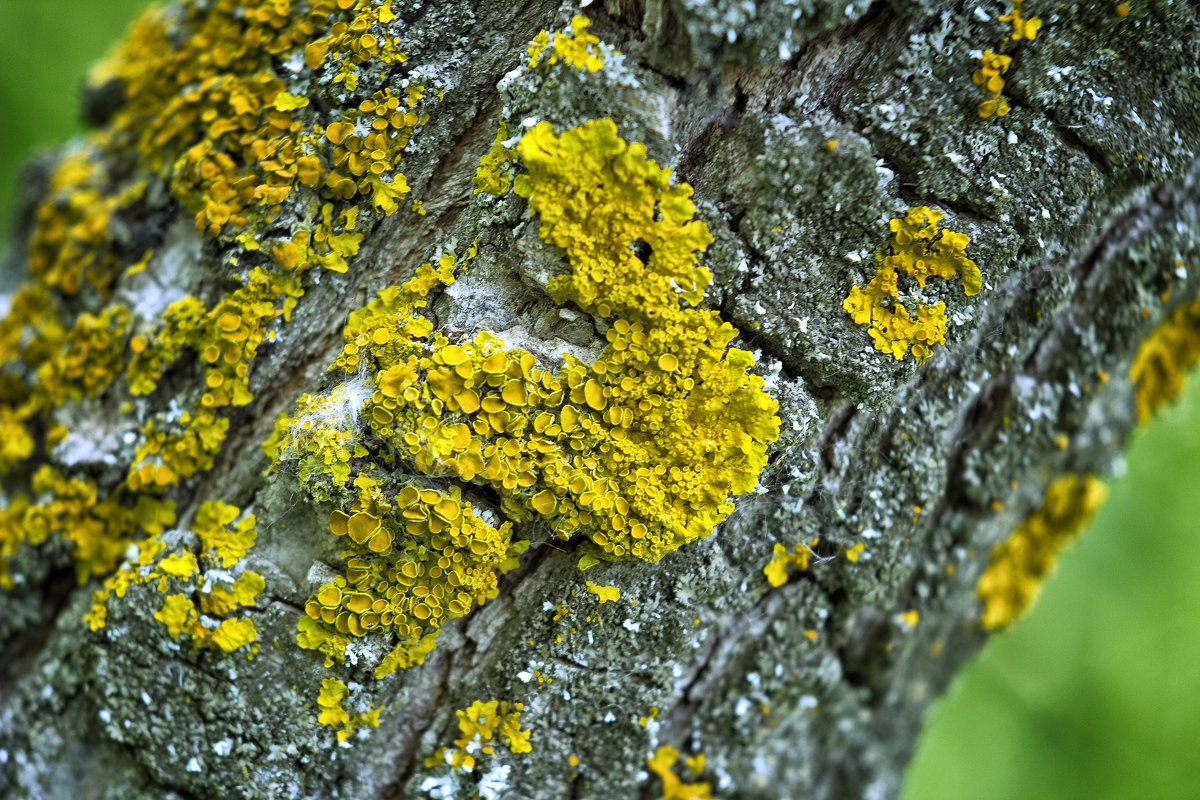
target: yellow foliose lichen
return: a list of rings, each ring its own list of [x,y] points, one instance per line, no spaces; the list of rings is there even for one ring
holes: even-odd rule
[[[242,560],[256,538],[254,515],[242,515],[236,507],[216,501],[200,504],[195,516],[193,531],[199,554],[189,547],[169,551],[161,536],[164,527],[159,525],[154,537],[136,543],[123,566],[107,578],[102,589],[94,594],[92,608],[83,620],[95,632],[106,626],[109,599],[123,597],[130,586],[152,584],[166,597],[154,618],[166,626],[169,637],[187,636],[196,649],[211,649],[227,654],[244,647],[256,649],[257,631],[251,618],[232,616],[237,610],[255,607],[258,595],[266,588],[263,577],[246,568]],[[166,525],[175,521],[172,513]],[[157,502],[147,497],[145,503]]]
[[[317,700],[317,704],[320,711],[318,718],[320,724],[336,728],[336,737],[339,742],[346,741],[358,727],[365,726],[373,729],[378,727],[382,707],[374,707],[364,712],[350,713],[342,706],[349,692],[348,686],[336,678],[327,678],[323,680]]]
[[[1067,474],[1052,482],[1046,488],[1042,506],[1027,517],[1007,539],[995,547],[988,566],[978,581],[976,593],[982,605],[981,626],[988,631],[1002,630],[1019,618],[1034,600],[1042,582],[1051,572],[1058,554],[1086,525],[1107,496],[1107,488],[1101,481],[1090,475]]]
[[[569,29],[552,33],[542,29],[535,37],[528,49],[530,69],[537,69],[543,62],[547,66],[552,66],[560,61],[577,70],[595,73],[603,67],[605,54],[601,48],[601,40],[587,30],[591,23],[586,16],[576,15],[572,18]]]
[[[1145,424],[1164,406],[1180,394],[1188,371],[1200,360],[1200,299],[1178,307],[1142,341],[1130,365],[1129,378],[1134,387],[1134,402],[1139,424]]]
[[[1013,7],[1007,14],[999,16],[999,21],[1011,23],[1011,31],[1007,41],[1034,40],[1042,26],[1041,20],[1036,16],[1026,17],[1023,10],[1024,0],[1013,0]]]
[[[592,365],[570,357],[558,373],[539,368],[535,357],[483,332],[470,341],[452,343],[418,313],[432,290],[452,283],[460,264],[450,252],[419,268],[403,286],[389,288],[348,320],[343,351],[331,368],[353,376],[322,396],[304,396],[295,415],[280,419],[265,451],[275,460],[297,459],[302,486],[313,500],[334,504],[330,531],[347,541],[347,573],[324,585],[308,602],[298,641],[338,661],[348,639],[378,628],[398,635],[398,650],[376,669],[379,675],[423,658],[441,625],[494,595],[497,576],[513,564],[510,522],[489,525],[462,501],[458,488],[434,489],[428,481],[383,472],[376,463],[402,461],[421,476],[487,485],[499,492],[501,511],[513,521],[544,520],[560,539],[581,535],[601,557],[654,560],[712,531],[733,509],[730,497],[751,491],[766,461],[766,444],[778,437],[777,403],[767,395],[748,352],[728,346],[738,332],[714,311],[698,308],[711,275],[697,261],[712,239],[704,223],[695,219],[690,186],[670,184],[669,173],[645,157],[645,147],[622,141],[612,120],[598,120],[557,136],[546,122],[533,127],[516,146],[517,162],[527,170],[513,184],[541,222],[541,238],[564,251],[572,272],[551,281],[551,296],[611,321],[606,349]]]
[[[621,592],[618,586],[611,586],[599,585],[591,581],[586,581],[586,587],[589,592],[596,596],[599,603],[616,602],[620,600]]]
[[[788,568],[793,568],[800,572],[806,570],[815,556],[813,549],[820,541],[819,537],[815,537],[806,543],[798,542],[790,553],[786,546],[780,543],[774,545],[772,558],[762,570],[771,586],[776,588],[782,586],[788,581]]]
[[[426,768],[442,763],[447,763],[454,769],[469,771],[475,767],[477,754],[492,756],[501,739],[513,755],[531,752],[533,747],[529,741],[531,730],[520,728],[521,703],[510,704],[506,701],[491,700],[487,701],[476,701],[466,708],[456,711],[460,736],[454,742],[452,748],[441,748],[425,761]]]
[[[672,771],[680,755],[678,749],[664,745],[657,748],[652,757],[646,760],[647,767],[661,780],[661,800],[711,800],[712,794],[711,784],[707,782],[687,783]],[[698,772],[703,770],[704,758],[700,757],[687,759],[688,766]]]
[[[924,206],[910,208],[905,217],[891,220],[890,255],[876,254],[876,260],[880,265],[873,279],[864,287],[854,286],[842,305],[855,323],[869,326],[868,332],[877,350],[890,354],[898,361],[911,349],[918,365],[930,357],[934,345],[945,343],[947,324],[944,302],[929,304],[918,302],[915,318],[900,300],[899,278],[902,274],[914,280],[921,289],[932,276],[947,280],[959,275],[964,293],[969,297],[976,295],[983,285],[979,267],[965,253],[970,238],[965,234],[937,228],[944,212]]]
[[[61,537],[71,542],[80,579],[109,573],[129,544],[156,532],[138,517],[174,485],[210,468],[229,428],[225,411],[251,402],[249,375],[260,350],[288,320],[304,290],[303,276],[311,269],[345,272],[363,237],[356,229],[359,212],[393,214],[409,190],[400,162],[415,130],[429,121],[423,110],[424,87],[415,79],[399,94],[383,88],[347,111],[331,114],[312,101],[304,83],[330,81],[354,92],[357,82],[406,61],[391,23],[397,20],[390,3],[377,0],[311,0],[307,3],[182,0],[171,12],[153,9],[143,15],[92,80],[119,82],[123,97],[106,124],[65,155],[51,173],[45,198],[37,209],[29,247],[30,281],[14,292],[0,334],[0,474],[18,474],[0,526],[0,585],[12,582],[6,564],[17,548]],[[124,306],[109,302],[119,281],[154,268],[153,252],[130,256],[112,234],[122,220],[143,216],[151,188],[167,188],[204,236],[219,242],[232,269],[206,303],[189,296],[168,307],[161,321],[138,319]],[[70,433],[53,416],[63,402],[110,392],[153,396],[167,370],[189,351],[196,355],[202,384],[171,387],[179,398],[197,398],[182,414],[151,398],[151,413],[139,421],[139,438],[123,484],[103,493],[84,478],[58,471],[33,488],[40,460],[53,459],[52,448]],[[211,640],[224,650],[248,637],[246,623],[219,623]]]
[[[1011,109],[1006,98],[1002,94],[1005,85],[1004,76],[1012,62],[1012,56],[996,53],[987,48],[982,54],[980,67],[972,74],[972,80],[985,95],[985,99],[979,104],[978,111],[979,117],[985,119],[1005,116]]]

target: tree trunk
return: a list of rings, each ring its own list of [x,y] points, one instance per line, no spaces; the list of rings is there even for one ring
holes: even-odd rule
[[[182,0],[144,19],[90,85],[84,109],[96,133],[29,169],[13,267],[26,281],[7,296],[0,402],[0,581],[0,792],[9,797],[887,798],[896,795],[927,706],[993,630],[1018,614],[1061,540],[1099,499],[1089,477],[1112,470],[1131,427],[1169,394],[1195,324],[1170,312],[1197,294],[1200,22],[1195,3],[1045,5],[608,0],[585,8],[588,22],[551,3],[427,3],[369,0]],[[507,473],[462,455],[479,439],[541,463],[560,451],[584,465],[557,484],[552,470]],[[643,329],[658,360],[624,377],[611,366]],[[637,495],[620,459],[641,459],[659,500]],[[502,392],[508,422],[480,423]],[[719,324],[741,331],[727,350]]]

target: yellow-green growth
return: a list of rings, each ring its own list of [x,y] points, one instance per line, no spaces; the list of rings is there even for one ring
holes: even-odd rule
[[[1143,340],[1130,366],[1129,379],[1134,387],[1134,401],[1139,423],[1144,424],[1182,391],[1187,373],[1200,361],[1200,299],[1178,307]]]
[[[532,746],[529,741],[531,731],[520,727],[520,715],[524,705],[520,703],[511,704],[506,701],[491,700],[487,701],[476,701],[466,708],[456,711],[460,736],[454,740],[453,748],[440,748],[424,762],[427,768],[443,763],[449,764],[453,769],[472,770],[476,764],[476,754],[492,756],[501,740],[513,755],[531,752]]]
[[[779,587],[785,584],[788,579],[789,567],[799,571],[805,571],[814,557],[813,548],[820,542],[819,537],[815,537],[807,543],[801,542],[796,544],[790,553],[786,546],[780,543],[774,545],[772,558],[763,569],[764,574],[772,587]]]
[[[1027,517],[1010,536],[993,550],[989,565],[980,578],[975,589],[982,606],[981,625],[987,631],[1001,630],[1021,616],[1034,600],[1044,578],[1052,571],[1057,555],[1086,525],[1107,496],[1107,489],[1103,482],[1090,475],[1067,474],[1052,482],[1046,489],[1042,506]]]
[[[576,15],[572,18],[569,29],[553,33],[543,30],[536,35],[528,50],[530,68],[536,68],[543,63],[547,66],[552,66],[560,61],[575,69],[592,73],[599,71],[604,66],[604,54],[600,47],[601,40],[587,30],[591,23],[586,16]]]
[[[212,500],[198,506],[193,525],[196,550],[189,547],[167,553],[161,534],[164,526],[174,522],[173,511],[151,508],[163,518],[155,536],[136,543],[133,554],[120,569],[107,578],[103,588],[95,593],[91,610],[83,619],[94,631],[103,628],[107,621],[108,603],[111,597],[123,598],[130,586],[153,584],[165,596],[163,604],[153,617],[165,626],[170,637],[187,636],[196,649],[213,649],[227,654],[257,642],[257,634],[253,621],[245,617],[232,616],[239,610],[254,607],[258,595],[266,588],[264,579],[240,563],[256,539],[254,515],[241,515],[238,508]]]
[[[382,707],[374,707],[365,712],[350,713],[344,708],[343,704],[349,692],[346,684],[335,678],[325,678],[317,698],[317,704],[320,711],[318,718],[320,724],[336,728],[336,736],[339,743],[347,740],[356,729],[364,725],[372,729],[377,728]]]
[[[419,357],[432,367],[427,351],[432,325],[416,313],[432,288],[452,282],[455,257],[446,253],[436,266],[423,264],[405,285],[384,290],[378,298],[352,315],[345,329],[346,345],[332,368],[356,373],[365,362],[372,370],[372,385],[345,382],[322,396],[304,395],[294,416],[281,418],[264,448],[274,460],[297,459],[302,486],[312,499],[337,505],[330,515],[330,531],[345,542],[346,572],[319,588],[307,602],[297,638],[302,647],[324,652],[328,664],[342,661],[349,639],[377,630],[393,632],[397,646],[376,668],[376,678],[422,661],[433,648],[440,626],[496,596],[499,574],[512,566],[511,522],[494,527],[477,514],[456,485],[444,491],[404,477],[370,459],[360,439],[364,422],[385,443],[385,461],[407,453],[411,446],[395,429],[396,419],[406,412],[415,416],[427,403],[444,412],[444,401],[431,395],[428,383],[416,384]],[[418,420],[419,439],[434,448],[462,448],[470,435],[465,425],[442,424],[428,411],[429,426]],[[475,255],[472,247],[463,263]]]
[[[874,277],[865,288],[855,285],[842,305],[855,323],[869,326],[868,331],[876,349],[901,360],[911,347],[916,362],[921,363],[930,357],[933,345],[944,344],[947,327],[945,304],[940,301],[935,304],[917,303],[914,317],[900,300],[900,275],[912,278],[921,289],[932,276],[947,280],[959,275],[965,295],[974,296],[981,290],[982,280],[979,268],[965,253],[970,238],[965,234],[937,228],[944,212],[924,206],[909,209],[904,218],[891,220],[890,254],[876,253],[876,260],[880,264]]]
[[[712,788],[710,783],[706,782],[687,783],[672,771],[680,755],[679,751],[672,747],[664,745],[657,748],[652,757],[646,760],[647,767],[661,780],[661,800],[712,800]],[[689,771],[698,774],[703,770],[704,756],[686,759]]]

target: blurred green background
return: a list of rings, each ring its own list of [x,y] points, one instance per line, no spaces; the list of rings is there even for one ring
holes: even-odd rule
[[[1139,436],[1128,453],[1127,474],[1113,484],[1111,497],[1091,528],[1061,562],[1033,613],[1006,634],[995,638],[935,708],[907,781],[904,800],[1090,799],[1187,800],[1200,796],[1200,605],[1200,550],[1194,536],[1200,514],[1200,493],[1194,484],[1200,459],[1200,395],[1193,391]],[[40,145],[61,142],[78,131],[79,88],[89,65],[103,54],[125,28],[144,0],[0,0],[0,241],[8,237],[19,165]]]

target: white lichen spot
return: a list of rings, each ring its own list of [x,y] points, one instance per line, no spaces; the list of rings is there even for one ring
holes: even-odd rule
[[[435,800],[455,800],[457,787],[456,783],[451,774],[446,776],[432,777],[425,779],[422,783],[420,788],[422,792],[426,792],[429,796]]]
[[[510,765],[497,765],[481,777],[478,787],[478,792],[481,800],[500,800],[505,797],[508,786],[508,779],[511,769]]]
[[[201,762],[197,757],[193,756],[188,762],[185,769],[190,773],[197,773],[201,772],[203,768]]]
[[[222,757],[228,756],[232,752],[233,742],[229,739],[224,739],[213,744],[212,748],[215,754]]]

